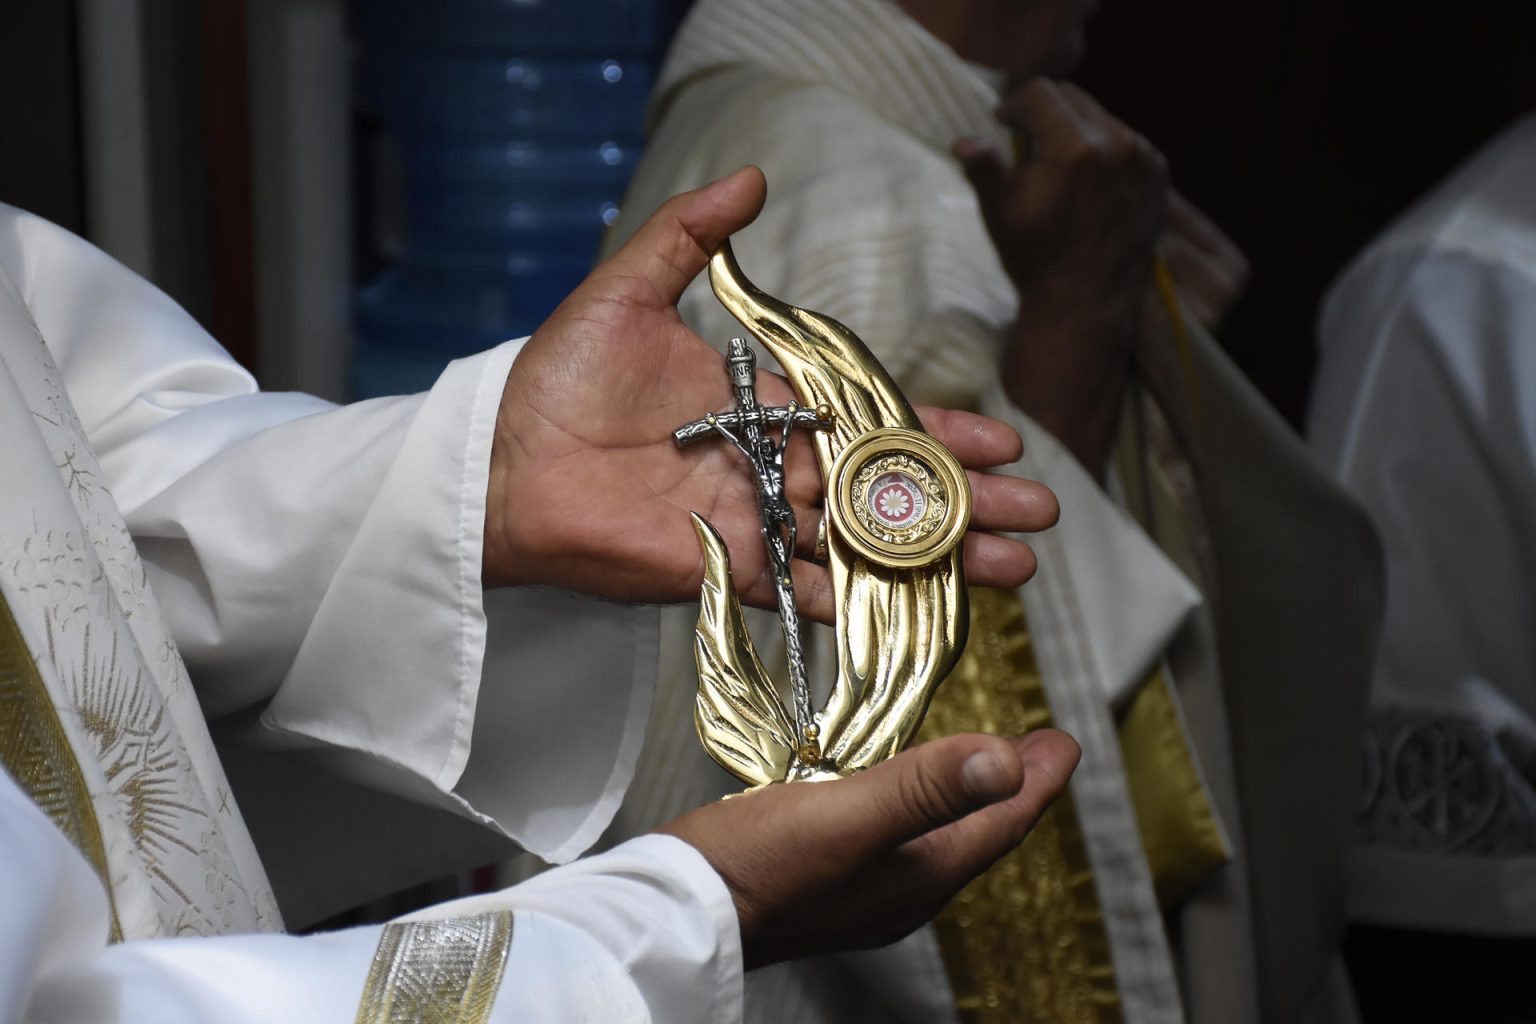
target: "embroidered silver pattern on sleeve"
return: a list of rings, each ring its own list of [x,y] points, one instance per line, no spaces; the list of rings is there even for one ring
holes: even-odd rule
[[[512,912],[503,911],[447,920],[396,922],[384,928],[360,1002],[355,1024],[484,1024],[488,1019],[499,987],[511,944]]]

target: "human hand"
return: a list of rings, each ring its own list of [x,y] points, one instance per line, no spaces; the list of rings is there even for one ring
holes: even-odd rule
[[[732,398],[720,353],[693,334],[678,316],[675,303],[721,241],[753,220],[762,206],[766,186],[757,168],[747,168],[700,190],[675,197],[663,206],[617,254],[599,266],[535,333],[511,368],[500,407],[490,469],[483,576],[486,585],[551,584],[615,600],[661,602],[694,599],[701,583],[703,562],[688,511],[710,519],[732,550],[734,578],[745,602],[772,608],[776,596],[760,534],[754,486],[733,448],[723,444],[676,449],[671,430],[710,411],[728,408]],[[963,549],[970,583],[1017,587],[1034,572],[1034,556],[1025,543],[979,531],[1027,532],[1046,528],[1056,520],[1057,504],[1049,490],[1038,483],[970,472],[974,519]],[[1003,423],[967,413],[920,409],[926,427],[972,471],[1010,463],[1021,453],[1018,435]],[[800,443],[785,453],[786,491],[796,510],[806,551],[814,541],[823,489],[811,444]],[[830,622],[834,606],[826,569],[797,559],[791,568],[801,609],[811,618]],[[782,377],[759,372],[758,395],[766,404],[783,404],[794,396]]]
[[[1169,192],[1168,221],[1158,250],[1167,267],[1181,300],[1190,313],[1208,329],[1215,329],[1245,288],[1250,274],[1249,263],[1239,247],[1207,216],[1175,190]]]
[[[787,959],[892,943],[930,920],[961,888],[1021,842],[1070,777],[1081,753],[1074,739],[1056,730],[1039,730],[1015,741],[979,734],[953,736],[918,746],[851,778],[827,782],[773,785],[694,810],[659,829],[691,844],[709,860],[733,894],[747,968]]]
[[[1159,152],[1144,138],[1105,111],[1090,95],[1071,83],[1039,78],[1022,83],[1003,99],[996,114],[1020,138],[1022,154],[1011,162],[991,147],[970,138],[957,141],[955,150],[976,190],[989,233],[1021,298],[1021,318],[1047,314],[1051,320],[1112,318],[1131,323],[1139,315],[1141,299],[1149,283],[1155,248],[1168,216],[1167,168]]]
[[[1143,298],[1150,283],[1156,247],[1167,215],[1167,170],[1162,157],[1145,139],[1104,111],[1090,96],[1072,84],[1033,79],[1012,91],[1001,103],[997,115],[1025,141],[1027,151],[1013,164],[987,145],[963,138],[954,147],[977,193],[986,226],[1019,296],[1018,318],[1001,365],[1003,384],[1013,401],[1066,444],[1090,470],[1097,473],[1106,455],[1139,329]]]

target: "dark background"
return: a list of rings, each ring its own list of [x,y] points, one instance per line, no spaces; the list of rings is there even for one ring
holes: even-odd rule
[[[1249,289],[1219,333],[1224,346],[1286,417],[1299,426],[1313,369],[1316,312],[1327,284],[1377,231],[1481,144],[1524,111],[1536,109],[1536,4],[1525,0],[1464,0],[1458,3],[1292,0],[1280,4],[1210,0],[1107,0],[1089,26],[1087,56],[1078,78],[1105,106],[1157,144],[1169,160],[1175,185],[1221,225],[1247,253],[1254,270]]]
[[[38,213],[77,233],[85,231],[78,88],[75,55],[75,20],[71,4],[26,3],[6,6],[6,30],[0,33],[0,95],[27,100],[12,103],[0,123],[0,200]]]

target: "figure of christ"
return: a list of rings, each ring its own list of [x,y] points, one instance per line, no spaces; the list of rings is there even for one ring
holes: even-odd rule
[[[756,358],[744,339],[732,338],[725,361],[735,400],[734,412],[713,414],[678,428],[673,437],[680,446],[714,435],[723,436],[746,457],[754,478],[762,535],[772,570],[791,681],[797,739],[811,763],[819,758],[818,736],[811,707],[803,644],[790,566],[798,540],[797,520],[785,489],[784,457],[797,421],[814,429],[828,429],[833,424],[825,410],[804,409],[793,401],[779,407],[763,407],[756,398]],[[776,442],[766,428],[782,425],[781,437]]]

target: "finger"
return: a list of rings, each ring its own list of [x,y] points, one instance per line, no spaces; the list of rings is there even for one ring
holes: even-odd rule
[[[797,559],[791,562],[791,578],[793,582],[796,608],[803,618],[829,626],[835,622],[835,604],[830,574],[824,567]],[[755,578],[738,582],[738,596],[745,605],[771,610],[777,609],[777,589],[771,572],[766,566]]]
[[[1066,786],[1081,757],[1081,748],[1068,734],[1052,729],[1041,729],[1009,742],[1022,767],[1022,782],[1012,796],[919,837],[903,851],[920,870],[929,883],[951,891],[959,889],[1021,843],[1045,811]]]
[[[1097,118],[1085,118],[1068,98],[1060,84],[1047,79],[1035,79],[1005,98],[997,112],[998,119],[1018,131],[1027,131],[1034,141],[1034,154],[1037,161],[1069,157],[1085,146],[1099,145],[1106,141],[1101,125]]]
[[[824,517],[821,507],[808,507],[803,510],[797,506],[796,513],[798,528],[795,556],[802,559],[814,561],[816,550],[817,535]]]
[[[826,568],[805,561],[798,560],[791,562],[791,574],[794,581],[797,607],[805,617],[821,624],[832,625],[835,621],[835,604],[831,576]]]
[[[1223,306],[1235,299],[1245,286],[1251,271],[1248,260],[1236,243],[1202,212],[1176,191],[1170,190],[1167,222],[1163,242],[1165,258],[1177,278],[1195,280],[1196,273],[1206,275],[1208,280],[1199,286],[1216,289]]]
[[[1073,110],[1083,123],[1093,125],[1107,137],[1113,138],[1133,132],[1124,123],[1110,113],[1089,94],[1074,83],[1065,81],[1057,83],[1063,99]]]
[[[1032,548],[1023,541],[983,533],[971,532],[964,538],[962,549],[967,583],[971,585],[1009,589],[1021,586],[1033,577],[1037,569],[1037,560]]]
[[[999,215],[1010,192],[1011,169],[1008,162],[996,148],[981,140],[966,138],[957,141],[952,149],[977,195],[984,218],[990,223]]]
[[[1071,82],[1061,82],[1059,86],[1063,98],[1074,111],[1082,124],[1090,127],[1092,136],[1102,144],[1101,152],[1109,156],[1135,157],[1153,168],[1160,177],[1166,178],[1166,160],[1160,151],[1147,139],[1103,108],[1090,94]]]
[[[1209,325],[1217,318],[1229,298],[1238,290],[1233,282],[1226,278],[1220,266],[1186,239],[1175,234],[1165,234],[1159,245],[1159,253],[1174,281],[1179,297],[1192,314],[1202,323]]]
[[[1240,248],[1214,221],[1176,190],[1170,189],[1167,229],[1169,233],[1187,240],[1194,248],[1212,255],[1218,262],[1231,267],[1241,267],[1243,276],[1247,273],[1247,261]]]
[[[988,586],[1004,586],[1016,573],[1033,574],[1035,561],[1022,541],[992,534],[1034,533],[1051,528],[1059,521],[1060,505],[1053,491],[1036,481],[970,472],[973,510],[965,553],[967,574],[981,572],[971,582]],[[824,517],[821,508],[796,507],[796,518],[798,526],[795,558],[814,560],[817,534]],[[814,588],[821,585],[820,576],[809,581]],[[765,575],[762,582],[771,586],[771,580]],[[1021,585],[1025,579],[1017,579],[1011,585]]]
[[[925,430],[946,446],[965,467],[981,469],[1010,464],[1019,458],[1023,451],[1022,440],[1017,431],[1001,421],[974,413],[924,406],[916,409]]]
[[[1046,485],[1030,480],[1010,476],[986,474],[969,471],[968,475],[972,496],[972,510],[971,529],[1009,533],[1037,532],[1054,526],[1059,519],[1060,507],[1056,495]]]
[[[973,585],[1008,588],[1021,586],[1035,574],[1038,560],[1027,542],[986,532],[1027,533],[1048,529],[1058,521],[1060,509],[1055,493],[1041,483],[1017,478],[969,473],[973,497],[971,531],[966,535],[962,551],[967,581]],[[796,508],[798,531],[792,574],[796,588],[796,603],[802,614],[819,622],[832,623],[835,605],[829,575],[823,567],[799,561],[814,559],[817,531],[824,515],[819,508]],[[742,592],[742,600],[755,606],[774,608],[776,598],[772,577],[765,571]]]
[[[965,734],[922,744],[851,778],[826,785],[832,791],[806,810],[804,838],[820,835],[848,836],[846,848],[851,859],[875,859],[890,853],[910,841],[958,821],[980,809],[1016,796],[1025,780],[1024,765],[1014,744],[1000,738],[981,734]]]
[[[1168,230],[1181,235],[1197,246],[1214,248],[1219,246],[1222,236],[1211,220],[1177,190],[1170,189]]]
[[[1033,550],[1027,543],[1016,539],[972,531],[966,535],[961,549],[967,584],[978,586],[1012,589],[1026,584],[1037,572],[1038,562]],[[834,624],[836,606],[829,571],[807,560],[813,552],[811,544],[801,544],[798,558],[791,565],[797,608],[804,618],[827,625]],[[765,572],[740,593],[742,601],[750,606],[771,609],[776,607],[776,592],[771,577]]]
[[[701,272],[720,243],[756,218],[766,197],[766,183],[761,170],[751,165],[702,188],[675,196],[662,205],[612,258],[596,268],[588,280],[600,282],[604,277],[615,274],[640,277],[654,286],[653,304],[659,308],[676,304],[688,284]]]

